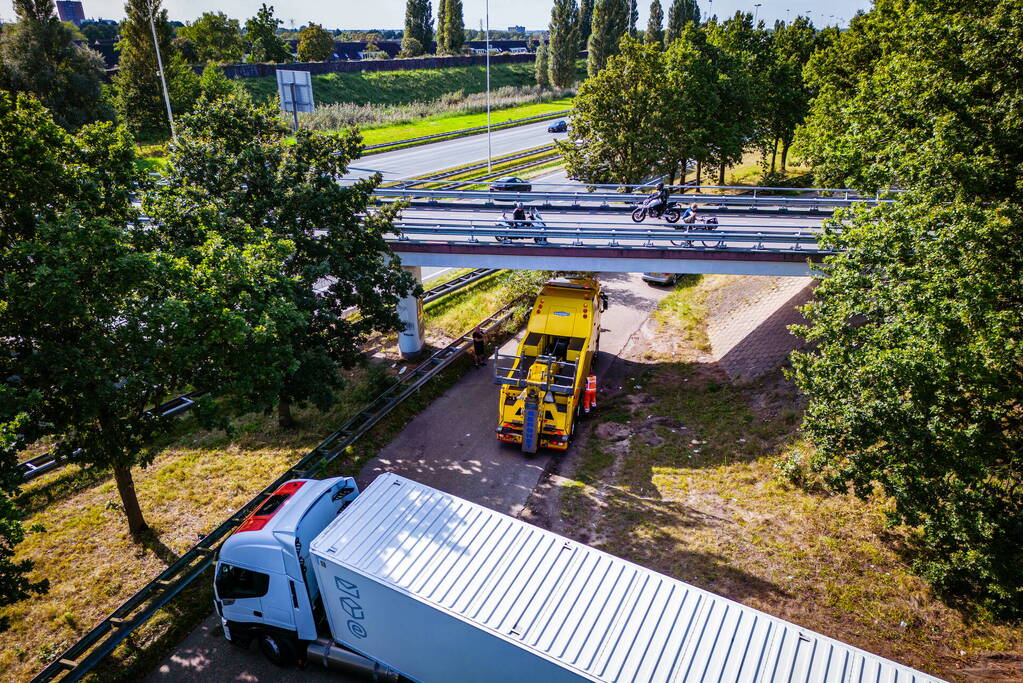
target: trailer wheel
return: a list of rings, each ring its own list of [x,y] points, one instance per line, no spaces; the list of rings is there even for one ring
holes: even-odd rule
[[[262,633],[259,638],[259,649],[268,660],[276,666],[286,668],[294,664],[295,660],[295,648],[292,640],[274,633]]]

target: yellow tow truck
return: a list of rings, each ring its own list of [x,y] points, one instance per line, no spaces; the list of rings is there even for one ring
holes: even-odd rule
[[[501,386],[499,396],[497,438],[503,442],[519,444],[524,452],[534,453],[541,447],[566,450],[584,406],[588,410],[596,395],[595,377],[591,377],[591,365],[599,347],[601,313],[606,310],[607,300],[598,281],[587,277],[565,277],[551,280],[541,290],[535,299],[525,335],[515,355],[495,354],[494,381]]]

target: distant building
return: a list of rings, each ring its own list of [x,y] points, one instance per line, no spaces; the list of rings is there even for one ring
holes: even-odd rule
[[[509,26],[507,30],[511,33],[524,34],[526,30],[524,26]]]
[[[80,25],[85,19],[83,4],[80,0],[56,0],[56,6],[59,18],[62,21]]]

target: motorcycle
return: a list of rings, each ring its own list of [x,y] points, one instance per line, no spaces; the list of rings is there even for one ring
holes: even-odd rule
[[[679,221],[682,215],[683,209],[679,203],[668,203],[662,208],[654,208],[649,205],[651,200],[647,199],[634,209],[631,215],[633,221],[637,223],[641,222],[648,216],[656,219],[663,217],[669,223],[675,223]]]
[[[546,228],[541,215],[534,209],[530,208],[528,211],[528,219],[524,220],[517,220],[509,217],[508,211],[503,213],[504,225],[510,229],[514,230],[528,228]],[[498,235],[494,237],[498,242],[507,243],[520,239],[531,239],[538,244],[548,244],[547,237],[532,237],[509,234],[507,235]]]

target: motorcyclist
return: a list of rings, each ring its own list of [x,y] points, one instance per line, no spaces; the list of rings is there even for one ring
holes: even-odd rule
[[[655,190],[648,198],[645,202],[649,213],[659,213],[667,206],[668,196],[668,192],[663,182],[659,182],[656,186]]]
[[[516,227],[520,228],[533,226],[530,222],[526,222],[531,218],[530,211],[528,214],[522,202],[517,202],[513,211],[510,223],[511,227]]]

